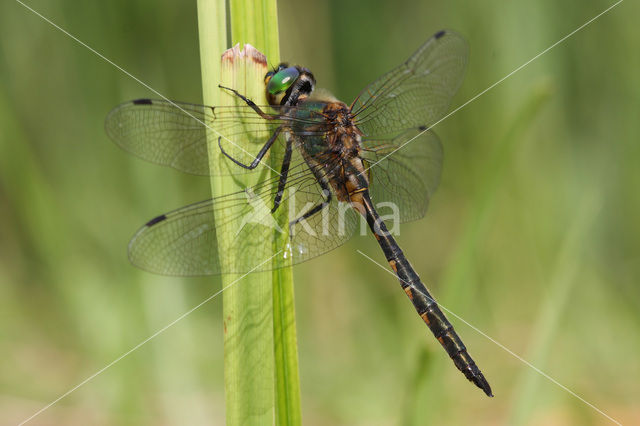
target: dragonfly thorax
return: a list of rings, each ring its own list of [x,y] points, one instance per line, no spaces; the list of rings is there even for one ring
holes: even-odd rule
[[[342,102],[336,100],[324,101],[313,100],[301,104],[303,110],[313,111],[308,116],[313,124],[307,125],[304,129],[310,136],[301,139],[298,145],[308,165],[327,180],[338,200],[344,202],[354,202],[353,196],[358,193],[368,188],[369,183],[363,162],[360,157],[362,132],[355,126],[350,108]]]
[[[338,101],[327,103],[323,110],[323,113],[330,129],[327,136],[327,141],[331,150],[345,159],[349,159],[360,155],[360,145],[362,133],[354,124],[350,108],[345,103]]]
[[[298,108],[293,112],[292,133],[296,134],[297,144],[308,156],[314,157],[319,161],[333,164],[339,159],[348,159],[358,156],[361,150],[360,145],[362,133],[354,124],[349,107],[341,101],[332,101],[306,100],[299,103]]]

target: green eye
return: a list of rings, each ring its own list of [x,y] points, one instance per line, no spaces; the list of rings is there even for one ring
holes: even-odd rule
[[[269,81],[267,85],[267,90],[269,94],[275,95],[282,92],[286,91],[295,81],[298,77],[300,73],[295,67],[290,67],[281,70],[274,74]]]

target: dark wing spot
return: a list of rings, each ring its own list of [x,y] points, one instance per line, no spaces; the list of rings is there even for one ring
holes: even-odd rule
[[[163,214],[152,219],[148,222],[145,225],[145,226],[150,227],[160,222],[165,220],[167,218],[166,215]]]
[[[427,127],[423,125],[422,125],[418,127],[418,130],[422,131],[426,131],[427,129]]]
[[[148,105],[152,104],[152,103],[151,99],[135,99],[137,100],[133,100],[133,104],[138,105]]]
[[[438,39],[445,35],[446,31],[444,30],[442,30],[438,32],[434,35],[435,39]]]

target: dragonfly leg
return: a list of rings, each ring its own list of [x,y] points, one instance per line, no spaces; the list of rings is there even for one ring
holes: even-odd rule
[[[274,205],[271,211],[272,214],[277,210],[280,205],[284,191],[287,180],[288,174],[290,168],[290,164],[292,153],[292,142],[290,138],[287,142],[285,150],[285,155],[281,167],[277,193],[274,199]]]
[[[329,186],[324,176],[319,176],[319,174],[315,172],[314,168],[311,168],[314,172],[319,183],[322,189],[322,193],[325,200],[312,208],[301,216],[291,221],[289,225],[290,235],[294,235],[292,231],[294,226],[298,223],[309,218],[314,215],[318,213],[330,204],[332,196]]]
[[[255,169],[277,138],[281,131],[281,126],[275,130],[273,134],[261,149],[251,164],[247,165],[242,163],[234,158],[225,151],[222,146],[221,141],[222,137],[218,137],[218,144],[220,149],[223,154],[237,165],[243,168],[251,170]]]
[[[267,120],[272,120],[278,117],[268,114],[263,111],[251,100],[238,92],[237,90],[223,86],[219,85],[218,87],[228,91],[240,98],[249,106],[259,115],[263,118]]]

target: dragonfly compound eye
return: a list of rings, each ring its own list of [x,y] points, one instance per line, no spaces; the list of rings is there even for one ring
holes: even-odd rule
[[[296,81],[300,74],[296,67],[289,67],[276,72],[269,80],[267,86],[267,92],[272,95],[275,95],[284,92]]]

